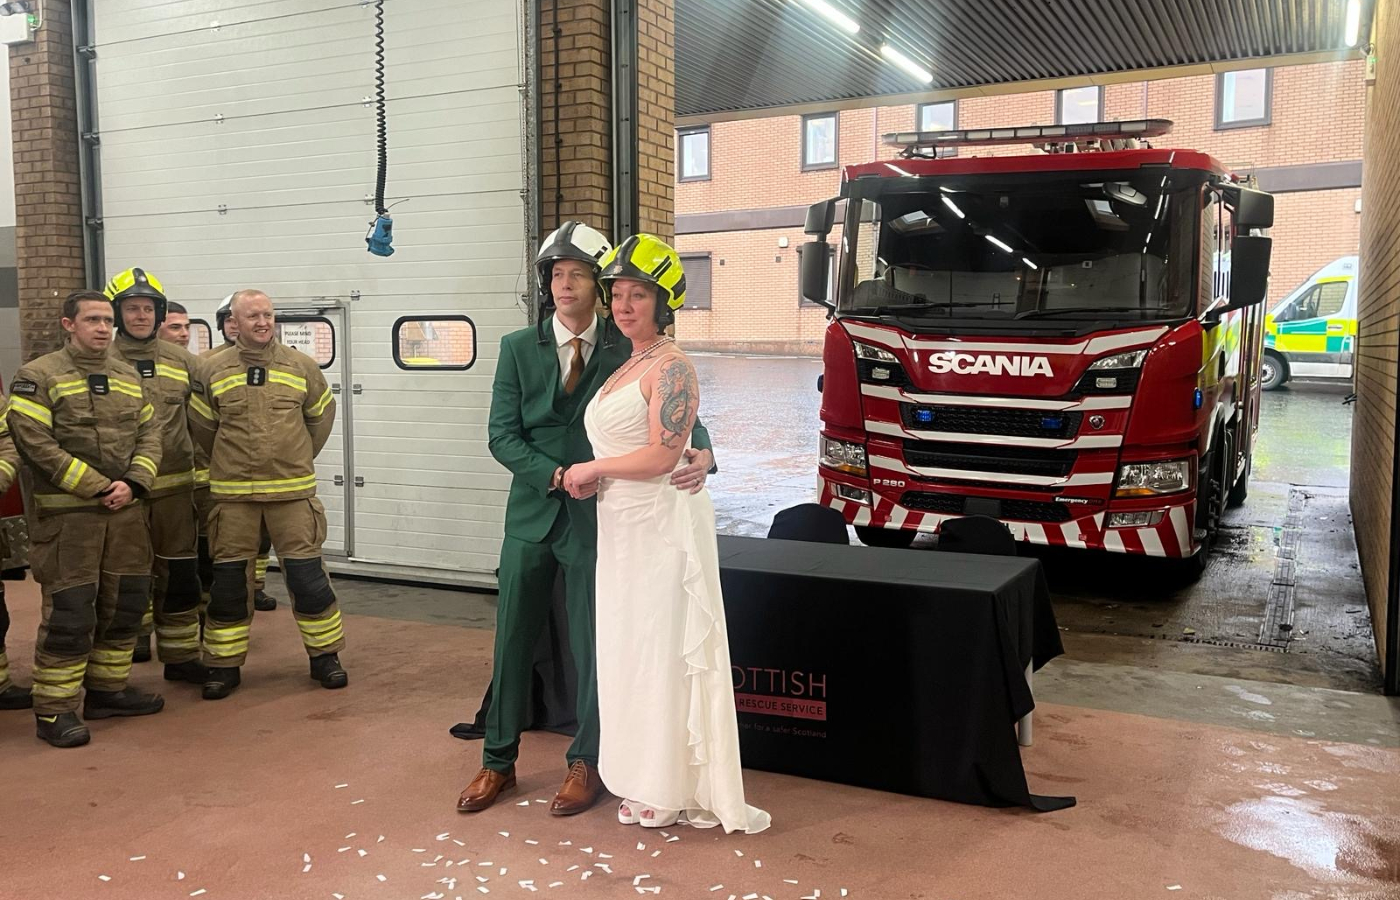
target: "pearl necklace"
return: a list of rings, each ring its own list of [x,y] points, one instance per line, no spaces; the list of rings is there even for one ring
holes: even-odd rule
[[[617,381],[642,361],[652,356],[657,349],[674,342],[674,338],[667,336],[656,341],[647,347],[633,352],[626,363],[610,376],[603,386],[601,393],[609,394]]]

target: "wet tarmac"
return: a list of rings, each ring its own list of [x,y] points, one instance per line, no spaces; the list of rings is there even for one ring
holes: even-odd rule
[[[1229,513],[1209,571],[1197,584],[1185,587],[1153,561],[1101,553],[1028,548],[1045,563],[1070,660],[1367,692],[1379,690],[1380,678],[1351,526],[1347,497],[1352,407],[1343,403],[1351,388],[1342,382],[1297,382],[1264,395],[1250,496],[1243,506]],[[702,394],[701,413],[716,445],[720,472],[709,481],[721,534],[764,536],[777,510],[816,499],[816,454],[820,400],[815,384],[822,365],[818,359],[695,354]],[[1294,565],[1281,562],[1283,545],[1296,546]],[[932,551],[937,540],[921,536],[915,548]]]

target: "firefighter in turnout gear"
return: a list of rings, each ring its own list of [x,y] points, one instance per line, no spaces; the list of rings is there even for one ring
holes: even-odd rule
[[[9,679],[8,658],[5,651],[5,641],[10,622],[7,608],[5,604],[4,582],[0,580],[0,710],[12,710],[32,708],[31,690],[20,688]],[[10,488],[18,472],[19,458],[9,433],[5,412],[7,407],[4,398],[0,394],[0,495],[4,495]],[[4,530],[0,528],[0,567],[10,552]]]
[[[343,688],[349,680],[337,657],[345,645],[341,615],[321,554],[327,526],[324,507],[317,498],[314,459],[330,437],[336,406],[330,389],[315,360],[275,340],[275,314],[270,299],[258,290],[235,292],[231,306],[239,330],[235,346],[202,361],[190,405],[191,431],[209,454],[212,507],[207,525],[214,572],[203,636],[203,662],[211,668],[204,689],[205,699],[225,698],[238,686],[248,647],[260,529],[265,526],[277,550],[302,638],[310,658],[311,677],[327,688]]]
[[[209,463],[202,447],[196,446],[196,490],[195,494],[199,525],[199,554],[201,583],[206,594],[211,586],[213,572],[208,543],[206,526],[211,505],[208,487]],[[255,572],[254,610],[259,611],[271,611],[277,609],[278,601],[264,591],[271,547],[270,537],[264,527],[261,533]],[[216,329],[223,339],[221,343],[200,354],[200,359],[206,359],[234,345],[237,332],[236,322],[231,317],[232,293],[221,302],[216,311]]]
[[[197,521],[193,498],[195,463],[187,415],[191,376],[198,360],[185,349],[157,337],[169,306],[159,279],[140,268],[129,269],[116,276],[106,285],[105,294],[111,300],[116,329],[115,352],[136,368],[143,380],[162,436],[161,469],[143,504],[154,554],[153,599],[146,612],[133,660],[150,659],[150,637],[153,624],[165,680],[203,684],[206,675],[199,661],[199,606],[201,597],[197,553]]]
[[[33,699],[39,737],[59,748],[88,743],[88,729],[76,714],[80,687],[87,686],[83,714],[88,718],[149,715],[161,711],[163,699],[128,687],[132,651],[151,592],[152,550],[141,498],[154,486],[161,463],[161,434],[155,410],[136,368],[110,352],[113,322],[112,307],[103,293],[79,290],[65,300],[62,323],[70,343],[20,368],[12,385],[6,419],[22,462],[20,473],[28,516],[32,573],[42,589],[42,614],[35,647]]]

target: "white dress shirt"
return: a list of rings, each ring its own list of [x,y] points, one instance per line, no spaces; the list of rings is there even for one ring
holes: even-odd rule
[[[588,363],[596,344],[598,327],[598,318],[595,314],[586,330],[577,336],[567,327],[557,315],[553,318],[553,327],[560,369],[561,384],[566,381],[574,350],[569,343],[574,337],[582,338],[581,351],[584,366]]]

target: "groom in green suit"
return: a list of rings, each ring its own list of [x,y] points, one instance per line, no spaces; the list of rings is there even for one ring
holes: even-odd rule
[[[567,754],[569,772],[550,809],[554,815],[572,815],[590,808],[604,791],[597,771],[598,721],[595,661],[594,604],[597,526],[595,497],[574,500],[561,488],[567,467],[594,458],[583,424],[584,409],[606,379],[632,355],[631,344],[610,321],[596,315],[598,261],[611,247],[600,231],[569,221],[546,238],[536,259],[542,292],[537,327],[512,332],[501,341],[489,420],[489,447],[493,457],[513,473],[505,517],[505,534],[501,552],[492,696],[487,714],[482,769],[459,797],[458,811],[473,812],[489,808],[503,791],[513,788],[520,735],[529,722],[534,649],[549,615],[557,570],[563,568],[570,649],[577,667],[577,734]],[[699,490],[714,463],[708,432],[696,422],[687,464],[671,477],[677,489]]]

